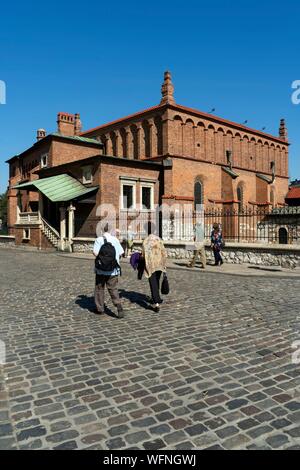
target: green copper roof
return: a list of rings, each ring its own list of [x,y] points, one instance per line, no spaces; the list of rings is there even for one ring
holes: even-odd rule
[[[36,180],[17,185],[12,188],[17,189],[28,189],[32,188],[38,190],[42,193],[49,199],[53,202],[60,202],[69,201],[77,198],[96,190],[98,187],[86,187],[79,181],[67,174],[62,174],[50,177]]]
[[[89,138],[78,136],[69,136],[61,134],[57,132],[51,134],[49,135],[61,137],[82,142],[91,143],[101,145],[103,145],[103,143],[94,138]]]

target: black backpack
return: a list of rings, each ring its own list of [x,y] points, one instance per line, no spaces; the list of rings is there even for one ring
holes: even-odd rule
[[[103,236],[104,242],[104,243],[101,247],[97,256],[95,260],[95,267],[98,271],[99,270],[106,272],[110,272],[115,270],[114,269],[119,267],[119,265],[117,261],[116,260],[116,252],[115,248],[111,243],[107,241],[106,237]]]

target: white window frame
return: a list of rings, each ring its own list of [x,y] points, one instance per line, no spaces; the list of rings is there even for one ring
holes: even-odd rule
[[[93,181],[92,167],[93,166],[90,165],[82,167],[82,183],[85,184],[92,183]],[[85,174],[85,172],[90,172],[90,178],[88,179],[86,179]]]
[[[31,236],[30,229],[31,228],[24,228],[23,231],[23,240],[30,240],[30,234]],[[26,231],[28,231],[28,237],[26,237]]]
[[[120,196],[121,202],[121,210],[135,210],[136,208],[136,181],[128,180],[121,180],[121,192]],[[132,207],[128,208],[124,207],[123,191],[123,187],[126,186],[131,186],[133,189],[133,202]]]
[[[145,211],[154,210],[154,183],[140,182],[140,206],[141,210]],[[150,188],[151,192],[150,197],[150,209],[147,209],[143,207],[142,194],[143,187],[144,188]]]
[[[45,168],[48,167],[48,155],[47,153],[42,155],[41,156],[40,160],[41,168]],[[44,157],[46,159],[46,163],[43,162]]]

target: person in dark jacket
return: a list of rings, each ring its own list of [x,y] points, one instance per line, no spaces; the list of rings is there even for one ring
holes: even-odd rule
[[[223,260],[221,255],[221,251],[223,244],[223,240],[222,235],[219,224],[218,223],[214,223],[213,225],[213,229],[211,233],[211,246],[213,250],[215,261],[215,266],[221,265],[223,264]]]

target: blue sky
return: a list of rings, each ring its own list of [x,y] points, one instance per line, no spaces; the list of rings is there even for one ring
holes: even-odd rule
[[[249,2],[218,0],[211,2],[198,0],[180,1],[176,0],[111,2],[91,1],[38,2],[34,0],[29,2],[18,1],[1,3],[0,43],[1,47],[0,80],[5,81],[7,89],[6,105],[0,105],[0,193],[6,189],[8,172],[5,160],[27,148],[35,141],[36,131],[40,126],[50,132],[56,129],[56,115],[58,111],[80,112],[84,130],[159,103],[161,82],[164,70],[171,69],[177,103],[209,112],[214,107],[216,115],[241,123],[247,120],[249,126],[277,135],[280,117],[286,118],[290,142],[290,174],[292,178],[300,177],[300,107],[291,103],[292,81],[300,79],[299,60],[300,53],[299,29],[300,3],[290,0],[283,2],[262,0]]]

